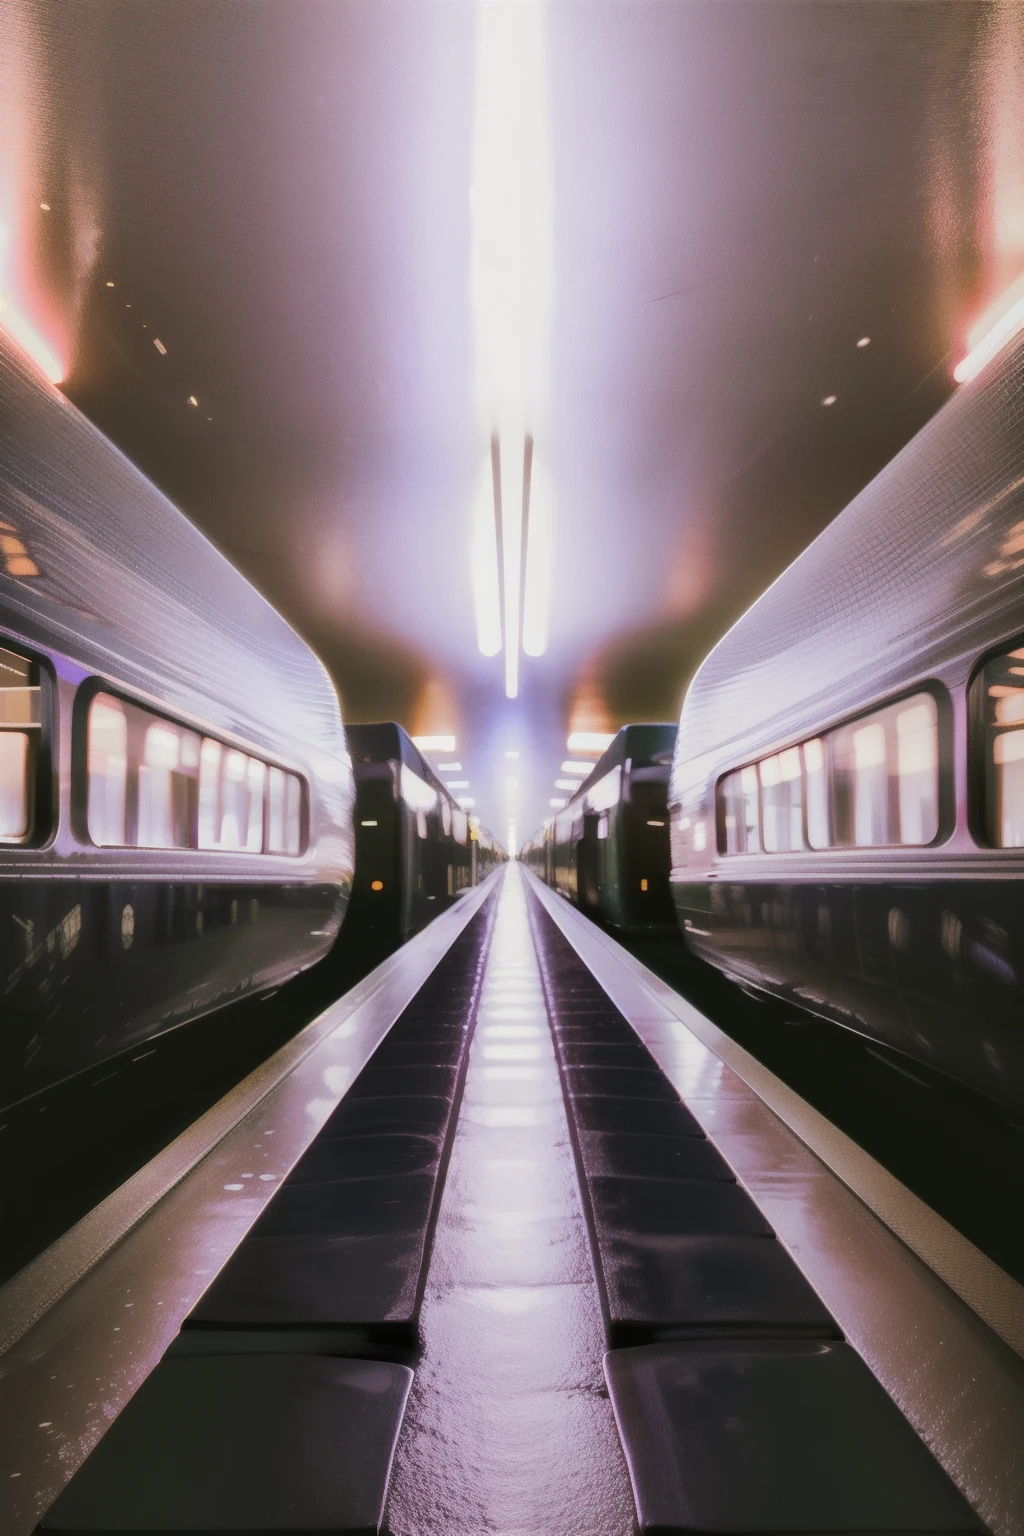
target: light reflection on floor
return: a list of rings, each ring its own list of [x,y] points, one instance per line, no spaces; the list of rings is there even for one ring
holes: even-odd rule
[[[633,1530],[633,1500],[602,1376],[603,1330],[559,1082],[518,868],[507,869],[422,1313],[423,1358],[416,1374],[393,1480],[389,1523],[396,1536],[624,1536]],[[530,1055],[509,1065],[494,1065],[494,1046],[509,1041],[528,1043]]]

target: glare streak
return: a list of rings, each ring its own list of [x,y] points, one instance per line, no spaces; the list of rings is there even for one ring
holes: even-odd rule
[[[21,312],[14,306],[6,294],[0,294],[0,326],[53,384],[60,384],[65,374],[64,366],[54,352]]]
[[[495,656],[500,652],[502,644],[500,599],[491,454],[489,449],[479,477],[474,507],[471,557],[472,585],[479,651],[485,656]]]
[[[535,451],[533,457],[529,506],[529,525],[524,594],[522,647],[527,656],[537,657],[546,653],[548,642],[548,620],[552,571],[553,493],[549,476]]]
[[[954,379],[959,383],[967,382],[977,376],[987,363],[1024,330],[1024,297],[1017,300],[986,332],[954,369]]]

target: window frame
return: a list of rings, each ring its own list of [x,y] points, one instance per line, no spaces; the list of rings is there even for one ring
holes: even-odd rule
[[[223,856],[250,859],[300,860],[309,853],[311,838],[311,791],[306,773],[295,765],[267,755],[262,749],[168,710],[162,703],[139,697],[118,684],[97,675],[84,680],[76,691],[72,713],[71,763],[71,820],[76,839],[99,852],[115,854],[127,852],[159,857]],[[96,844],[90,834],[88,810],[89,798],[88,754],[90,709],[98,695],[108,695],[115,700],[152,717],[154,723],[162,723],[216,742],[225,751],[237,751],[264,764],[262,848],[258,851],[245,848],[207,847],[192,844],[154,847],[135,843]],[[267,789],[271,767],[297,778],[300,788],[299,819],[300,823],[299,850],[296,854],[267,852],[268,830]]]

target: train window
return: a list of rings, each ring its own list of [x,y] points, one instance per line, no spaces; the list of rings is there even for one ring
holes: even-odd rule
[[[756,767],[749,766],[727,775],[721,783],[719,794],[720,837],[719,844],[721,853],[746,853],[759,851],[760,845],[759,828],[758,775]]]
[[[931,694],[919,694],[838,729],[828,736],[832,775],[833,844],[858,847],[924,844],[931,842],[939,831],[938,709]]]
[[[986,781],[984,830],[987,841],[996,847],[1024,847],[1024,647],[989,661],[983,668],[976,685],[984,731]]]
[[[0,843],[24,843],[32,832],[33,794],[41,717],[40,696],[35,665],[4,649],[0,653]]]
[[[279,768],[270,766],[267,775],[267,852],[274,854],[298,855],[301,850],[301,783],[298,777]]]
[[[100,693],[92,701],[89,709],[87,762],[88,796],[87,818],[90,837],[98,846],[118,846],[127,843],[128,726],[125,707],[119,700]]]
[[[920,846],[934,841],[939,829],[938,705],[931,693],[920,693],[834,730],[725,776],[719,786],[719,852],[729,854],[757,851],[782,852],[808,846],[813,849],[841,846],[876,847],[897,845]],[[1024,845],[1024,771],[1021,767],[1019,797],[1019,845]],[[1024,687],[1020,692],[1020,761],[1024,765]],[[997,744],[992,762],[998,766],[1008,749]],[[759,843],[758,787],[761,815]]]
[[[938,713],[934,697],[923,695],[896,711],[898,765],[898,787],[900,843],[920,846],[931,842],[938,832],[939,810]]]
[[[4,730],[0,734],[0,842],[22,842],[30,831],[31,743],[29,732]]]
[[[762,828],[764,848],[769,852],[782,852],[803,848],[803,785],[800,748],[793,747],[763,760],[759,765],[762,802]]]
[[[302,791],[300,778],[235,748],[231,748],[132,703],[101,692],[90,701],[87,726],[87,821],[90,838],[98,846],[132,846],[154,848],[198,848],[299,855],[302,841]]]
[[[235,749],[224,747],[213,739],[203,738],[200,756],[198,846],[202,848],[259,852],[263,850],[266,767],[261,761]]]
[[[825,744],[820,737],[802,744],[805,790],[807,842],[812,849],[827,848],[830,843],[830,826]]]
[[[13,652],[0,648],[0,843],[22,843],[32,832],[33,793],[41,716],[40,690],[36,665]]]
[[[619,802],[621,794],[622,771],[621,766],[617,766],[605,774],[591,789],[586,796],[588,809],[597,812],[608,810]]]
[[[151,720],[145,725],[141,758],[137,771],[137,832],[134,842],[141,847],[165,848],[192,846],[197,800],[198,773],[200,762],[200,737],[167,720]]]
[[[423,813],[436,811],[437,794],[435,790],[428,784],[413,770],[402,763],[400,776],[401,796],[413,810]]]

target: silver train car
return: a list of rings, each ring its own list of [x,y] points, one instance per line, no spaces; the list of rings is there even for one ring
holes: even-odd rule
[[[0,987],[0,1107],[20,1102],[222,1004],[275,987],[327,953],[339,930],[354,875],[353,776],[334,688],[318,658],[215,548],[61,394],[40,378],[0,334]]]
[[[1020,1111],[1024,1102],[1024,348],[1018,343],[961,390],[740,619],[700,666],[684,701],[670,785],[672,892],[691,949],[748,988],[774,995],[883,1042]]]

